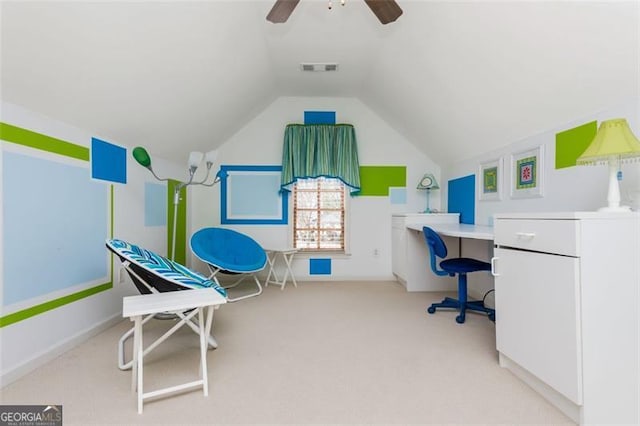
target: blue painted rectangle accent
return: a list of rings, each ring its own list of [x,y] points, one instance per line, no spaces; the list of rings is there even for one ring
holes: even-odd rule
[[[331,275],[331,268],[332,264],[330,258],[310,258],[309,261],[309,275]]]
[[[70,165],[16,153],[5,151],[2,158],[3,209],[5,226],[3,232],[4,261],[3,288],[3,307],[100,279],[107,280],[108,275],[104,244],[108,234],[108,208],[109,186],[89,179],[87,168]]]
[[[167,226],[167,189],[166,185],[159,184],[155,183],[145,182],[145,226],[151,227],[156,226]]]
[[[288,194],[280,192],[280,176],[283,166],[235,165],[222,165],[218,174],[220,178],[220,194],[221,224],[250,224],[254,225],[277,224],[288,224]]]
[[[475,224],[475,174],[451,180],[448,181],[448,213],[460,213],[460,223],[471,224]]]
[[[336,124],[336,115],[335,111],[304,111],[304,125],[315,124]]]
[[[474,224],[476,221],[476,199],[475,195],[476,181],[476,175],[475,174],[451,180],[448,183],[448,189],[449,195],[447,199],[448,211],[450,213],[460,213],[460,223],[465,223]]]
[[[90,159],[91,157],[91,173],[93,178],[112,182],[127,183],[126,160],[126,149],[122,147],[100,140],[96,138],[92,138]]]
[[[406,188],[402,187],[389,187],[389,191],[390,203],[393,204],[406,204],[407,202],[407,197]]]

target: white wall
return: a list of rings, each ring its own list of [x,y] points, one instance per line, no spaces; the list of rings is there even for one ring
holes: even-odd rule
[[[111,289],[43,313],[7,326],[0,328],[1,357],[0,370],[0,387],[18,378],[115,322],[121,320],[122,296],[137,293],[130,281],[119,282],[120,261],[116,259],[114,263],[114,285]],[[166,227],[144,227],[144,181],[156,182],[146,169],[131,160],[130,151],[132,147],[128,147],[127,184],[114,184],[114,237],[129,241],[166,255]],[[92,137],[97,137],[119,146],[119,142],[106,135],[98,135],[40,115],[3,101],[1,121],[79,145],[90,146]],[[154,167],[158,173],[180,177],[181,168],[169,162],[153,157]],[[4,259],[3,230],[7,227],[28,227],[31,223],[5,223],[0,216],[0,262]],[[2,175],[2,151],[9,142],[2,142],[0,153],[0,175]],[[4,290],[4,281],[0,281],[0,296]],[[2,263],[0,263],[0,277],[2,277]],[[24,285],[35,285],[25,281]],[[114,369],[115,365],[115,351],[114,347]]]
[[[353,124],[356,132],[360,165],[407,165],[407,205],[391,205],[388,197],[351,197],[349,201],[350,217],[348,235],[350,243],[349,256],[332,256],[332,275],[309,276],[308,263],[305,256],[299,256],[294,263],[296,278],[301,280],[318,279],[322,280],[361,279],[392,279],[391,266],[391,212],[416,212],[424,210],[426,203],[424,191],[415,190],[419,178],[429,170],[440,180],[440,168],[358,99],[352,98],[322,98],[280,97],[222,145],[219,151],[219,164],[264,165],[280,165],[282,160],[282,147],[285,126],[290,123],[302,123],[304,111],[336,111],[336,122]],[[194,188],[192,190],[192,231],[208,226],[216,226],[220,224],[219,188]],[[291,246],[290,225],[258,226],[235,225],[230,227],[250,235],[264,246]],[[436,191],[431,207],[441,208]],[[202,265],[194,260],[194,268],[203,270]],[[374,256],[375,248],[379,254]]]
[[[589,166],[577,166],[555,170],[555,138],[557,133],[597,120],[599,125],[601,121],[616,118],[626,118],[634,134],[640,138],[640,99],[633,99],[614,107],[585,116],[559,126],[553,126],[537,134],[474,158],[464,160],[443,168],[443,203],[446,204],[446,184],[448,180],[476,173],[476,185],[478,181],[478,167],[480,163],[502,157],[504,162],[502,185],[503,185],[502,201],[478,201],[476,192],[476,207],[475,220],[476,224],[493,225],[493,214],[503,212],[527,212],[592,211],[607,205],[608,169],[607,165]],[[509,195],[509,173],[510,155],[540,145],[544,146],[544,197],[527,199],[511,199]],[[636,210],[640,210],[640,159],[633,162],[622,164],[623,180],[620,184],[622,200],[622,204],[631,206]],[[494,285],[489,275],[479,274],[470,274],[469,281],[474,296],[480,296]],[[465,256],[487,259],[491,257],[492,249],[490,244],[480,244],[470,241],[465,243]]]

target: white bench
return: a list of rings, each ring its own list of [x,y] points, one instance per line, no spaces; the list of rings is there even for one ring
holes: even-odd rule
[[[210,333],[212,324],[214,307],[226,303],[226,299],[214,289],[195,289],[190,290],[166,292],[124,297],[123,302],[123,317],[129,317],[134,324],[133,362],[132,371],[132,390],[137,390],[138,413],[142,413],[144,399],[201,386],[205,396],[208,396],[207,362],[206,364],[207,338]],[[201,378],[198,380],[145,393],[143,389],[143,357],[150,351],[143,348],[142,328],[144,315],[152,315],[165,312],[174,313],[180,313],[180,320],[168,331],[151,345],[155,347],[188,322],[197,314],[200,340],[201,364]],[[204,313],[206,307],[206,320]]]

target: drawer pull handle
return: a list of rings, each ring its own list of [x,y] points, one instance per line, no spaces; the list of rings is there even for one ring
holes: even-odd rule
[[[498,257],[492,257],[491,260],[491,274],[495,277],[499,276],[501,275],[497,273],[496,268]]]
[[[516,235],[519,238],[533,239],[536,235],[535,233],[529,232],[517,232]]]

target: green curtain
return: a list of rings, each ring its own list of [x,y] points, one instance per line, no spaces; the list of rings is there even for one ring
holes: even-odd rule
[[[359,166],[355,130],[351,124],[344,124],[330,125],[324,124],[312,125],[290,124],[285,128],[282,163],[281,190],[290,191],[290,186],[298,179],[324,177],[337,178],[350,188],[351,193],[359,191],[360,187]]]

